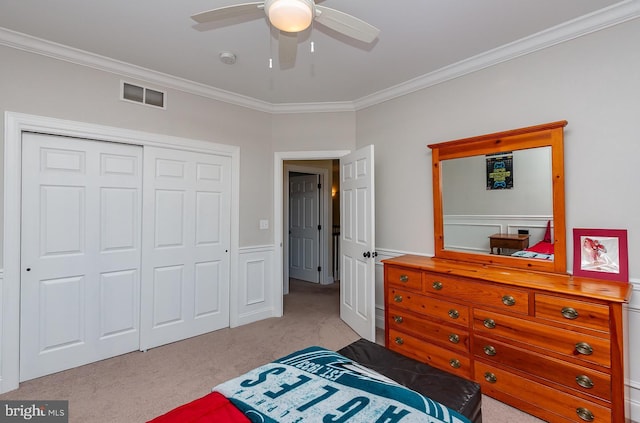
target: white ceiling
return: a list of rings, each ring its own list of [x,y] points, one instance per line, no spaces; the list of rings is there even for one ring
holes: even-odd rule
[[[11,31],[0,32],[0,43],[14,46],[33,42],[15,38],[14,31],[141,67],[175,77],[184,84],[273,105],[315,103],[355,102],[455,67],[476,60],[476,68],[509,55],[515,56],[619,21],[629,19],[629,7],[636,18],[638,13],[638,0],[325,0],[321,4],[351,14],[379,28],[381,33],[371,46],[348,39],[317,24],[300,35],[296,64],[292,69],[280,70],[277,60],[277,39],[272,36],[266,17],[201,31],[189,17],[194,13],[251,0],[0,0],[0,26]],[[235,65],[224,64],[217,57],[223,50],[238,55]],[[143,69],[136,72],[122,71],[124,75],[144,75]],[[78,57],[78,51],[69,50],[69,57]],[[270,56],[275,60],[273,69],[268,68]],[[310,53],[310,40],[314,40],[315,52]],[[115,61],[114,69],[127,69]]]

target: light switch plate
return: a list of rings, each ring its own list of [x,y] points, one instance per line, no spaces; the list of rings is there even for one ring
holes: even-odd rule
[[[262,229],[268,229],[269,227],[269,221],[266,219],[261,219],[259,222],[259,228]]]

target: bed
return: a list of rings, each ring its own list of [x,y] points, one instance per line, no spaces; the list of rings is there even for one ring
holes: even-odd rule
[[[273,423],[278,422],[362,422],[481,423],[481,397],[479,384],[444,372],[391,351],[377,344],[361,339],[336,352],[315,346],[300,350],[213,387],[212,393],[175,409],[150,421],[154,423],[255,422]]]
[[[551,236],[550,221],[548,221],[546,231],[542,240],[538,242],[532,246],[520,251],[517,251],[512,254],[512,256],[536,259],[547,260],[553,260],[554,256],[554,244],[552,243]]]

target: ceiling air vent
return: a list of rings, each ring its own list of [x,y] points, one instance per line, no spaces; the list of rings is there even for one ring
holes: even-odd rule
[[[125,82],[122,82],[121,98],[126,101],[130,101],[155,107],[165,108],[165,99],[166,93],[156,90],[140,86]]]

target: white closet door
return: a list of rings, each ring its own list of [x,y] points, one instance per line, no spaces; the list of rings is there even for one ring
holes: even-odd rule
[[[136,350],[139,345],[139,324],[141,188],[142,147],[46,135],[25,133],[23,137],[22,168],[21,311],[20,375],[22,381]]]
[[[145,147],[144,152],[143,270],[142,277],[141,349],[146,349],[227,327],[229,323],[229,269],[231,162],[229,157],[167,149]]]

